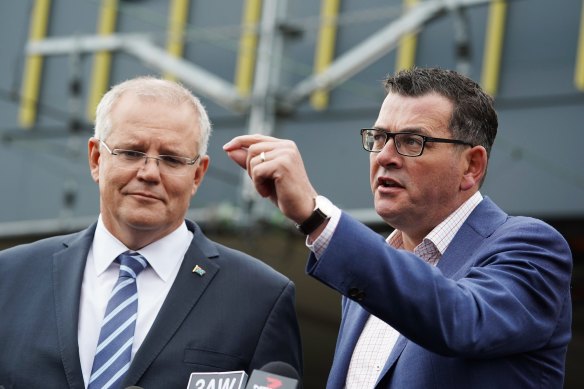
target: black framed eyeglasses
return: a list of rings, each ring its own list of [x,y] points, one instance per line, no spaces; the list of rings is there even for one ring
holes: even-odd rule
[[[431,142],[457,144],[475,147],[470,143],[465,141],[453,139],[429,137],[415,133],[407,132],[402,132],[396,133],[387,131],[380,129],[361,129],[362,144],[364,149],[369,152],[373,152],[377,153],[382,150],[391,137],[393,138],[396,151],[401,155],[409,157],[416,157],[422,155],[426,142]]]
[[[164,155],[152,156],[140,151],[116,148],[112,149],[103,141],[99,139],[99,141],[114,158],[113,160],[116,167],[124,169],[138,170],[139,168],[147,163],[148,159],[154,159],[156,162],[159,169],[160,173],[164,175],[183,176],[189,173],[189,167],[195,164],[200,157],[200,155],[192,158],[170,155]]]

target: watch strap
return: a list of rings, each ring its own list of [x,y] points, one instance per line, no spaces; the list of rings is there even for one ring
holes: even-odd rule
[[[314,210],[310,217],[300,224],[296,225],[296,228],[301,232],[306,235],[310,234],[318,228],[322,223],[328,219],[328,216],[324,214],[321,210],[317,208],[318,209]]]

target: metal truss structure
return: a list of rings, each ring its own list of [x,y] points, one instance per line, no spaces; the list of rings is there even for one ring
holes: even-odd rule
[[[280,82],[282,58],[289,29],[286,22],[287,0],[264,0],[261,23],[258,27],[259,41],[253,88],[250,96],[242,96],[234,85],[200,66],[185,59],[173,56],[157,45],[149,34],[114,34],[106,36],[89,35],[66,37],[53,37],[28,42],[25,54],[46,56],[67,55],[78,56],[82,54],[104,51],[123,52],[136,58],[148,66],[157,70],[170,73],[200,96],[204,96],[230,111],[248,115],[249,131],[268,135],[273,134],[279,114],[292,112],[316,90],[332,90],[395,49],[403,35],[420,31],[432,20],[447,14],[454,15],[456,36],[454,38],[459,48],[468,45],[467,27],[464,10],[468,7],[489,3],[493,0],[425,0],[405,11],[398,17],[357,45],[338,57],[323,71],[308,77],[283,93]],[[0,224],[0,236],[36,233],[41,234],[82,228],[88,224],[87,217],[66,220],[54,220],[42,222],[13,222]],[[250,181],[245,178],[241,192],[245,206],[239,219],[252,223],[266,216],[265,200],[259,201]],[[361,211],[351,212],[363,222],[379,221],[374,212]],[[466,72],[469,60],[463,55],[459,55],[458,61],[459,71]],[[198,210],[191,210],[192,216],[203,222],[205,213]],[[466,50],[457,50],[462,54]]]

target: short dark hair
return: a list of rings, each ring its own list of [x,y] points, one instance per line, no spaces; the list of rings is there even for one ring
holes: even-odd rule
[[[480,145],[484,147],[489,155],[496,136],[498,125],[497,115],[494,106],[493,98],[483,91],[479,85],[469,78],[451,70],[436,68],[415,68],[400,71],[392,76],[388,76],[384,81],[384,86],[387,93],[394,93],[405,96],[416,97],[432,93],[436,93],[449,99],[453,104],[453,112],[450,122],[450,130],[454,138],[468,142],[474,145]]]

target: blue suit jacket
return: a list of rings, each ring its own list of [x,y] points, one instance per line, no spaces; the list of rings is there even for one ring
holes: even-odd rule
[[[486,197],[475,209],[454,238],[436,268],[429,265],[411,253],[391,248],[381,236],[344,214],[324,255],[318,261],[311,255],[307,269],[311,275],[343,294],[342,321],[327,388],[343,388],[352,354],[357,341],[370,314],[379,317],[401,333],[377,382],[378,388],[562,388],[566,351],[571,335],[571,311],[570,284],[572,261],[569,247],[559,233],[541,221],[523,217],[509,217]]]
[[[290,280],[256,259],[213,242],[206,238],[194,223],[186,222],[194,236],[175,281],[152,327],[133,360],[122,387],[137,385],[147,388],[185,389],[191,372],[245,370],[249,373],[269,362],[283,360],[302,372],[300,337],[294,305],[294,286]],[[55,237],[0,252],[0,384],[7,388],[84,388],[78,352],[78,322],[81,285],[86,260],[95,230],[95,224],[85,231],[67,236]],[[207,271],[203,277],[191,271],[196,264]]]

